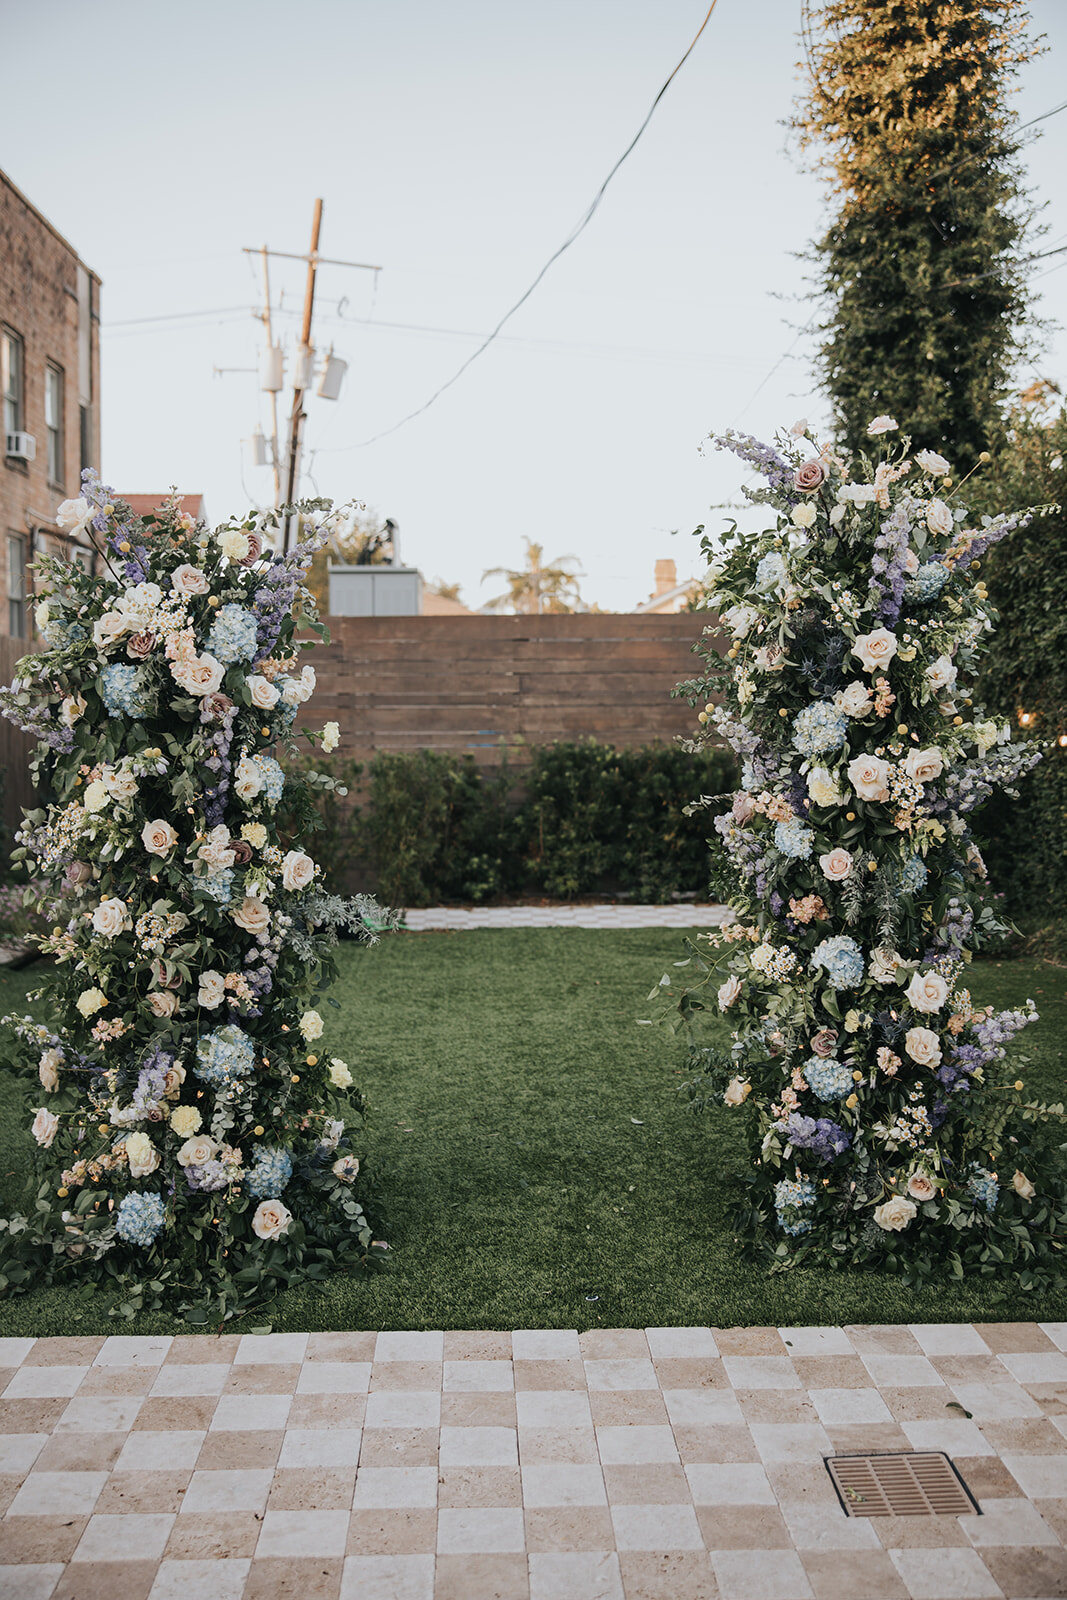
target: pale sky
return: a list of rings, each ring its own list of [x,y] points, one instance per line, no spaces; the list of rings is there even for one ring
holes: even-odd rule
[[[351,449],[423,403],[510,306],[583,212],[703,18],[706,0],[397,0],[385,5],[364,0],[186,0],[166,6],[137,0],[0,0],[5,56],[2,166],[103,278],[103,474],[119,491],[203,491],[213,521],[270,499],[269,471],[251,466],[246,439],[269,414],[254,371],[213,376],[213,368],[255,368],[261,343],[257,272],[241,246],[306,251],[314,197],[325,199],[321,254],[382,265],[380,275],[322,267],[314,339],[350,362],[340,402],[309,400],[310,492],[361,501],[400,522],[403,559],[461,586],[475,607],[500,586],[480,583],[483,568],[520,564],[525,536],[582,562],[584,598],[624,611],[651,592],[655,559],[674,555],[682,577],[701,569],[692,530],[740,481],[730,457],[697,454],[706,433],[735,424],[762,435],[826,409],[812,389],[811,338],[794,339],[811,315],[801,254],[825,221],[821,185],[801,168],[785,123],[797,85],[799,0],[724,0],[590,226],[493,347],[424,415],[373,446]],[[1067,239],[1067,112],[1048,121],[1025,157],[1053,246]],[[1033,20],[1052,48],[1025,72],[1017,104],[1023,122],[1063,99],[1067,11],[1061,0],[1034,0]],[[304,278],[299,262],[272,262],[275,296],[285,291],[280,327],[295,345]],[[1045,265],[1043,314],[1067,324],[1067,256]],[[1038,370],[1063,381],[1067,338],[1057,331]]]

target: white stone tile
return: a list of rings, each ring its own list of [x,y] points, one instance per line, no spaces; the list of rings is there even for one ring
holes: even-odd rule
[[[161,1563],[147,1600],[241,1600],[251,1563],[249,1558],[224,1558],[216,1560],[166,1560]]]
[[[91,1514],[107,1479],[109,1473],[96,1471],[74,1472],[31,1472],[20,1487],[9,1509],[10,1516],[33,1515],[67,1516],[72,1518]]]
[[[1041,1408],[1021,1386],[1011,1382],[992,1384],[951,1384],[951,1391],[962,1406],[978,1423],[1019,1418],[1040,1418],[1043,1414]]]
[[[975,1422],[951,1415],[944,1418],[921,1419],[900,1424],[913,1449],[942,1451],[952,1457],[994,1456],[996,1452]]]
[[[5,1369],[18,1367],[23,1363],[36,1342],[36,1338],[0,1337],[0,1368]],[[49,1567],[53,1564],[42,1564]]]
[[[723,1367],[732,1386],[736,1389],[799,1389],[801,1384],[790,1359],[783,1357],[744,1357],[724,1356]]]
[[[1067,1384],[1067,1353],[1055,1352],[1029,1352],[1000,1354],[999,1359],[1017,1383],[1025,1385]]]
[[[981,1355],[989,1353],[989,1348],[979,1331],[971,1324],[911,1324],[909,1329],[926,1355],[934,1357],[960,1355]]]
[[[974,1547],[1059,1547],[1060,1540],[1028,1499],[1004,1497],[981,1500],[982,1515],[960,1517],[960,1524]]]
[[[443,1388],[446,1393],[508,1392],[514,1389],[514,1375],[512,1361],[502,1360],[463,1360],[445,1361],[443,1369]]]
[[[718,1358],[719,1352],[712,1329],[705,1327],[646,1328],[645,1333],[653,1360],[706,1358],[713,1360]]]
[[[795,1552],[783,1550],[717,1550],[711,1552],[711,1561],[722,1600],[813,1600],[811,1588],[799,1557]]]
[[[438,1468],[403,1466],[383,1468],[361,1467],[357,1474],[353,1504],[353,1509],[387,1509],[436,1508],[438,1493]]]
[[[398,1332],[380,1332],[376,1338],[374,1361],[443,1362],[444,1334],[440,1331],[402,1331]]]
[[[658,1380],[651,1360],[642,1358],[622,1359],[585,1360],[585,1370],[589,1391],[627,1391],[657,1389]]]
[[[303,1361],[309,1335],[305,1333],[280,1333],[274,1334],[242,1336],[235,1359],[237,1364],[295,1364]]]
[[[92,1515],[72,1556],[72,1563],[133,1560],[142,1561],[161,1559],[174,1522],[174,1513],[126,1513],[116,1514]]]
[[[442,1508],[438,1514],[438,1554],[469,1554],[523,1552],[525,1548],[524,1515],[520,1508]]]
[[[212,1431],[253,1430],[279,1430],[285,1428],[293,1397],[288,1394],[253,1394],[224,1394],[218,1401],[212,1416],[210,1427]]]
[[[358,1462],[363,1431],[358,1428],[325,1428],[303,1429],[289,1428],[285,1431],[278,1464],[279,1468],[327,1469],[355,1466]]]
[[[1045,1322],[1037,1324],[1060,1350],[1067,1350],[1067,1322]],[[4,1364],[2,1350],[0,1348],[0,1365]],[[4,1341],[0,1341],[1,1346]]]
[[[94,1360],[93,1366],[126,1366],[149,1367],[159,1366],[166,1358],[172,1341],[170,1336],[112,1336],[107,1338]]]
[[[230,1365],[225,1363],[167,1363],[161,1367],[149,1391],[153,1397],[182,1397],[220,1395],[231,1370]]]
[[[680,1550],[703,1550],[704,1544],[693,1506],[684,1504],[626,1504],[611,1507],[617,1549],[669,1551]]]
[[[808,1462],[817,1463],[824,1457],[832,1453],[831,1441],[822,1427],[816,1424],[778,1423],[753,1423],[749,1427],[755,1443],[764,1462]]]
[[[7,1600],[49,1600],[64,1570],[64,1563],[28,1563],[17,1565],[0,1565],[0,1594]]]
[[[1005,1452],[1000,1456],[1006,1467],[1022,1488],[1025,1495],[1032,1500],[1041,1499],[1067,1498],[1067,1453],[1055,1455],[1027,1455]]]
[[[440,1427],[441,1397],[439,1391],[377,1390],[368,1395],[365,1428],[411,1429],[416,1428],[436,1428]]]
[[[944,1382],[927,1357],[923,1356],[861,1352],[861,1357],[875,1384],[880,1387],[941,1386]]]
[[[712,1426],[726,1424],[742,1425],[745,1419],[733,1389],[664,1389],[663,1396],[672,1426]]]
[[[776,1497],[763,1466],[749,1463],[694,1463],[686,1466],[685,1470],[694,1503],[698,1505],[724,1506],[735,1505],[776,1505]]]
[[[80,1433],[127,1432],[132,1426],[143,1404],[143,1396],[79,1395],[71,1399],[55,1427],[55,1433],[76,1432]]]
[[[144,1430],[130,1433],[123,1445],[115,1464],[115,1471],[174,1471],[194,1468],[206,1436],[204,1430],[186,1430],[160,1431]]]
[[[838,1506],[817,1505],[806,1502],[783,1503],[781,1509],[795,1547],[799,1551],[809,1552],[862,1550],[866,1549],[881,1550],[881,1544],[870,1519],[844,1516]]]
[[[777,1331],[789,1350],[790,1356],[848,1355],[854,1353],[854,1348],[844,1329],[833,1327],[804,1326],[800,1327],[781,1327]]]
[[[614,1552],[532,1552],[529,1557],[530,1600],[623,1600],[623,1590],[618,1558]]]
[[[86,1376],[87,1367],[65,1366],[23,1366],[14,1372],[3,1393],[4,1399],[69,1397],[74,1395]]]
[[[49,1438],[47,1433],[26,1433],[22,1434],[0,1435],[0,1473],[18,1474],[23,1477],[28,1473]]]
[[[345,1555],[350,1514],[346,1511],[332,1510],[293,1511],[267,1510],[256,1546],[256,1559],[269,1557],[327,1559]]]
[[[591,1428],[592,1418],[588,1397],[585,1391],[534,1390],[516,1392],[517,1421],[520,1427],[542,1427],[559,1428],[578,1427]]]
[[[567,1506],[594,1506],[607,1504],[606,1491],[601,1466],[593,1464],[533,1463],[522,1467],[522,1494],[524,1507],[531,1508]]]
[[[826,1425],[838,1425],[889,1422],[893,1421],[892,1415],[876,1389],[852,1388],[837,1389],[812,1389],[809,1393],[820,1421]]]
[[[465,1466],[513,1466],[518,1464],[517,1437],[515,1429],[501,1426],[443,1426],[440,1433],[439,1463],[441,1468]]]
[[[305,1362],[300,1371],[296,1390],[296,1394],[344,1394],[365,1393],[369,1391],[372,1368],[370,1362],[338,1362],[317,1361]]]
[[[967,1548],[917,1549],[890,1549],[889,1554],[914,1600],[1000,1600],[1002,1592],[977,1553]]]
[[[573,1330],[519,1330],[512,1333],[512,1354],[515,1361],[577,1360],[580,1356],[579,1334]]]
[[[362,1555],[350,1556],[345,1560],[339,1600],[433,1600],[435,1565],[435,1557],[431,1554],[421,1555]]]
[[[649,1464],[678,1462],[679,1456],[671,1427],[658,1425],[598,1426],[596,1433],[600,1457],[603,1464]]]
[[[181,1513],[204,1512],[244,1511],[260,1512],[264,1510],[274,1476],[273,1469],[240,1469],[236,1470],[195,1470],[182,1502]]]

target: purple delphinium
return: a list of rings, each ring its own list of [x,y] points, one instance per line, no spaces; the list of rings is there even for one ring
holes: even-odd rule
[[[901,496],[889,516],[881,522],[879,531],[874,541],[869,588],[873,596],[877,597],[877,615],[887,623],[895,623],[899,615],[907,576],[905,563],[909,545],[912,513],[915,503],[910,495]]]
[[[110,505],[116,508],[112,513],[112,529],[107,541],[110,548],[119,558],[124,575],[129,583],[138,584],[147,581],[150,564],[149,552],[143,541],[144,528],[141,519],[130,513],[124,516],[118,514],[114,490],[103,484],[93,468],[84,468],[81,477],[82,496],[97,509],[91,523],[92,531],[106,536],[108,528],[108,516],[104,508]],[[129,547],[125,550],[120,549],[123,544]]]
[[[848,1149],[851,1142],[845,1130],[828,1118],[815,1119],[792,1112],[786,1126],[787,1137],[794,1148],[810,1150],[820,1161],[826,1162]]]
[[[1026,528],[1032,519],[1032,513],[1003,514],[986,522],[981,533],[974,538],[966,551],[956,563],[956,570],[961,572],[982,558],[990,546],[1000,541],[1018,528]]]
[[[753,436],[730,429],[721,434],[711,435],[711,441],[717,450],[727,449],[749,464],[767,480],[771,488],[785,494],[792,505],[799,497],[794,482],[794,469],[774,448],[758,440]]]

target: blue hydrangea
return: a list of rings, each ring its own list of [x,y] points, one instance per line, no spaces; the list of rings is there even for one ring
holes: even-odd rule
[[[990,1213],[994,1210],[997,1204],[999,1192],[999,1184],[994,1174],[976,1164],[972,1164],[967,1182],[967,1190],[975,1204],[984,1206],[985,1210]]]
[[[197,1063],[193,1069],[196,1076],[202,1081],[218,1089],[223,1089],[253,1073],[255,1062],[255,1046],[253,1040],[236,1025],[229,1023],[201,1039],[197,1046]]]
[[[814,837],[813,830],[805,826],[799,819],[794,818],[788,821],[777,823],[774,836],[776,848],[784,855],[796,859],[810,859]]]
[[[262,793],[269,802],[276,803],[281,799],[285,781],[284,772],[280,765],[274,758],[258,753],[250,758],[260,771],[263,782]]]
[[[232,891],[233,871],[229,869],[221,869],[196,880],[198,887],[211,898],[220,904],[225,905],[230,902]]]
[[[153,700],[148,688],[146,675],[140,667],[112,662],[104,668],[98,679],[98,691],[110,717],[123,715],[133,718],[143,717],[153,709]]]
[[[845,743],[848,729],[848,719],[845,713],[838,711],[831,701],[817,701],[802,709],[793,720],[792,743],[801,754],[812,757],[839,749]]]
[[[230,1172],[221,1160],[214,1159],[197,1166],[184,1167],[184,1173],[189,1190],[196,1192],[215,1192],[227,1187],[230,1180]]]
[[[902,865],[899,875],[899,889],[905,893],[916,893],[924,887],[928,878],[928,869],[920,856],[914,856]]]
[[[258,1146],[254,1155],[254,1163],[246,1175],[246,1188],[249,1195],[256,1200],[279,1198],[291,1178],[293,1167],[292,1159],[286,1149]]]
[[[157,1192],[130,1192],[124,1196],[118,1207],[116,1230],[119,1237],[128,1243],[146,1247],[153,1243],[163,1228],[165,1213],[164,1202]]]
[[[934,561],[923,564],[906,583],[904,591],[905,597],[922,603],[936,598],[944,587],[949,575],[948,570],[943,563]]]
[[[811,1181],[783,1179],[774,1187],[775,1207],[779,1225],[784,1233],[794,1237],[809,1232],[812,1227],[811,1219],[799,1214],[816,1202],[816,1187]]]
[[[852,1069],[835,1059],[826,1059],[812,1055],[804,1065],[803,1074],[812,1091],[820,1101],[831,1102],[844,1098],[852,1091],[854,1084]]]
[[[811,965],[815,968],[823,967],[831,986],[836,989],[854,988],[862,981],[864,974],[864,962],[860,946],[850,936],[838,935],[821,941],[812,954]]]
[[[763,592],[784,587],[787,576],[786,563],[780,552],[770,552],[763,557],[758,564],[756,572],[756,585]]]
[[[237,604],[225,604],[218,612],[208,636],[206,648],[221,663],[228,666],[244,661],[251,661],[257,653],[257,619],[254,614]]]

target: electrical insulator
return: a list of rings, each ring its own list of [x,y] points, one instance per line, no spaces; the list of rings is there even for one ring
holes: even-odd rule
[[[266,465],[268,461],[266,440],[261,428],[257,425],[252,434],[250,440],[253,465],[260,466]]]
[[[312,346],[302,346],[295,359],[293,381],[293,387],[298,390],[305,390],[311,387],[314,377],[315,352]]]
[[[260,364],[260,382],[262,391],[278,393],[282,390],[284,381],[284,355],[280,346],[269,346],[262,354]]]
[[[334,401],[338,399],[340,390],[348,365],[346,361],[330,353],[326,358],[316,392],[319,397]]]

